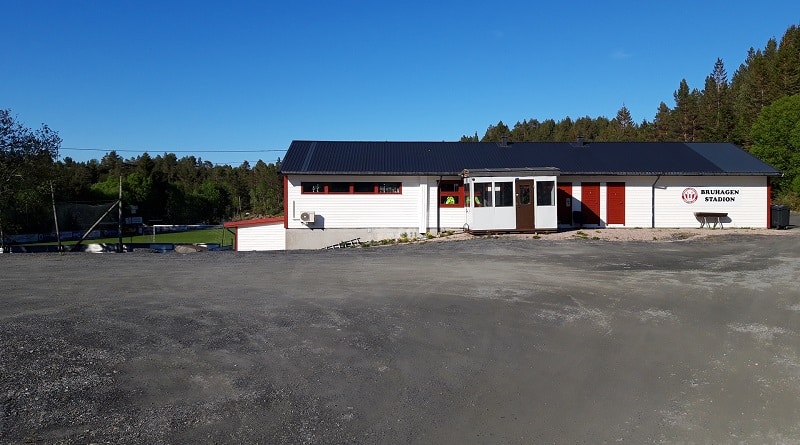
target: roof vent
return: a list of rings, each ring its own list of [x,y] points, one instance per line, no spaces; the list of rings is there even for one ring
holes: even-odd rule
[[[508,146],[508,136],[503,136],[502,135],[500,144],[503,148],[504,147]]]
[[[585,144],[584,140],[584,136],[583,135],[579,135],[577,138],[577,142],[579,146],[584,146]]]

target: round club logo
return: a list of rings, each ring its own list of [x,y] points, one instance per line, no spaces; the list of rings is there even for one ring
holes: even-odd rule
[[[690,204],[694,203],[698,198],[698,193],[695,188],[688,187],[690,188],[685,188],[682,193],[682,198],[685,203]]]

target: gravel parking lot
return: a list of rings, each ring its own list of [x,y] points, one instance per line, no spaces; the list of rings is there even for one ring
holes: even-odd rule
[[[659,242],[571,239],[489,238],[377,248],[288,253],[102,254],[1,254],[2,294],[0,301],[0,443],[505,443],[800,443],[800,228],[776,237],[743,233]]]

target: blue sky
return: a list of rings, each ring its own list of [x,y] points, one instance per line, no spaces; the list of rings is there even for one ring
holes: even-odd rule
[[[63,137],[61,156],[77,160],[98,159],[113,149],[127,159],[146,151],[152,155],[173,152],[231,165],[280,158],[293,139],[346,140],[458,140],[461,135],[483,134],[488,126],[501,120],[510,126],[524,119],[613,116],[624,103],[637,121],[652,120],[660,101],[674,106],[672,95],[684,77],[692,88],[701,89],[718,56],[724,60],[730,80],[751,47],[762,49],[770,37],[779,39],[791,24],[800,24],[800,4],[793,0],[755,3],[740,1],[578,1],[566,2],[496,1],[258,1],[73,1],[1,0],[0,39],[4,44],[0,65],[0,108],[9,109],[29,128],[46,123]]]

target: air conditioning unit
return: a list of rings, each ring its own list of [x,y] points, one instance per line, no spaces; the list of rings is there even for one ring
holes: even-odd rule
[[[315,212],[311,211],[305,211],[300,213],[300,219],[302,223],[307,224],[313,224],[315,220]]]

